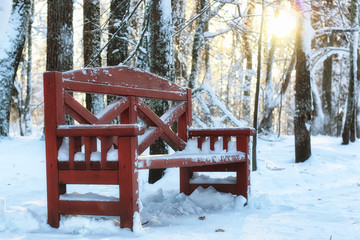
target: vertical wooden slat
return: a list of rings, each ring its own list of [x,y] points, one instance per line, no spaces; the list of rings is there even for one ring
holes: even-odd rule
[[[178,125],[178,135],[183,141],[187,142],[188,137],[187,134],[187,126],[188,128],[187,122],[187,118],[186,114],[187,113],[183,114],[179,117],[177,127]]]
[[[85,167],[86,169],[90,169],[90,158],[91,154],[90,143],[90,137],[83,137],[83,141],[84,145],[85,153],[84,152],[85,158]]]
[[[139,202],[138,179],[138,169],[135,168],[135,163],[137,155],[138,147],[138,142],[137,137],[118,137],[118,146],[119,168],[119,174],[120,204],[125,207],[121,209],[122,211],[120,218],[120,226],[123,228],[129,228],[133,231],[134,217],[134,213],[139,212],[139,208],[138,203]],[[130,102],[129,104],[129,108],[122,113],[121,118],[121,123],[137,123],[137,115],[135,109],[136,97],[129,97]]]
[[[86,169],[91,169],[91,163],[90,159],[91,157],[91,153],[97,150],[97,138],[95,137],[83,137],[83,139],[85,147],[85,161]]]
[[[217,135],[216,137],[211,136],[213,137],[210,137],[210,150],[214,151],[215,149],[215,143],[218,139]]]
[[[188,126],[191,127],[192,125],[192,93],[191,89],[187,89],[187,110]]]
[[[108,169],[108,165],[107,156],[108,151],[109,151],[113,144],[113,137],[100,137],[101,143],[101,168],[104,169]]]
[[[135,97],[128,97],[129,103],[129,107],[121,113],[121,123],[124,124],[130,124],[137,123],[137,115],[135,110],[136,106],[136,102],[137,102]]]
[[[74,168],[75,170],[75,164],[74,157],[76,153],[81,151],[81,137],[69,137],[69,168],[73,170]]]
[[[230,141],[231,137],[229,136],[224,136],[222,137],[223,139],[223,149],[227,151],[228,151],[228,142]]]
[[[187,89],[187,99],[186,108],[185,114],[181,115],[178,120],[178,136],[183,140],[187,142],[188,138],[188,127],[190,127],[192,123],[192,116],[191,93],[191,89]],[[190,178],[192,177],[192,173],[190,170],[190,168],[180,167],[179,171],[180,173],[180,192],[185,193],[183,194],[188,195],[191,193],[190,186]],[[199,145],[199,138],[198,141],[198,146],[201,150],[202,142],[200,144],[200,148]]]
[[[138,175],[138,171],[135,167],[135,161],[137,149],[137,137],[119,137],[118,140],[119,168],[120,200],[120,204],[123,206],[122,211],[120,218],[120,226],[123,228],[128,228],[133,229],[133,217],[135,212],[139,212],[139,208],[138,203],[139,199],[138,182],[137,183]]]
[[[237,150],[246,153],[245,158],[245,162],[239,163],[239,167],[237,170],[237,181],[238,195],[244,196],[247,200],[248,196],[248,187],[250,183],[250,172],[249,165],[250,167],[248,156],[247,154],[249,150],[249,145],[250,137],[248,136],[237,136],[236,138]]]
[[[180,167],[180,192],[184,193],[186,195],[190,195],[191,193],[190,182],[191,177],[192,179],[192,173],[191,168],[187,167]]]
[[[58,153],[58,148],[60,139],[57,138],[56,133],[56,128],[58,124],[64,124],[64,111],[62,85],[62,74],[59,72],[45,72],[43,76],[44,102],[45,135],[46,147],[46,162],[47,184],[47,197],[48,219],[48,223],[53,227],[59,228],[60,213],[59,215],[59,197],[60,191],[59,182],[57,157]]]
[[[205,137],[198,137],[197,140],[198,144],[198,148],[201,150],[202,150],[202,146],[204,141],[205,141]]]

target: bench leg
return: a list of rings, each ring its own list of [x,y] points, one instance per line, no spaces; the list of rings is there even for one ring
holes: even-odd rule
[[[237,150],[240,151],[244,152],[246,156],[245,158],[245,162],[240,163],[238,168],[237,171],[237,187],[238,191],[239,191],[237,195],[241,195],[248,199],[248,190],[250,183],[250,167],[249,150],[250,152],[249,145],[250,137],[248,136],[246,137],[237,137]]]
[[[139,211],[139,206],[138,175],[138,171],[135,167],[135,153],[137,150],[137,142],[136,138],[132,137],[118,137],[119,165],[119,179],[120,201],[121,210],[120,219],[120,228],[128,228],[132,230],[141,226],[139,222],[140,218],[134,217]]]
[[[237,187],[237,191],[236,195],[241,195],[247,199],[248,199],[248,191],[250,171],[249,170],[249,164],[247,160],[246,162],[240,163],[237,172],[237,184],[236,182]]]
[[[190,168],[188,167],[181,167],[180,170],[180,192],[184,193],[185,195],[189,195],[191,194],[190,181],[191,177],[192,179],[192,172]]]
[[[60,208],[59,199],[60,191],[60,187],[58,183],[58,178],[57,173],[52,172],[52,166],[48,166],[47,181],[47,198],[48,218],[48,224],[52,227],[57,228],[59,227],[60,215]]]

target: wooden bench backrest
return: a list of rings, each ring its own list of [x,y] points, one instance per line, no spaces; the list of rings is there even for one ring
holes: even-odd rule
[[[157,76],[137,69],[122,66],[120,67],[114,67],[92,68],[72,71],[63,73],[57,72],[48,72],[44,73],[44,90],[45,106],[49,106],[45,108],[45,121],[53,121],[53,127],[48,127],[48,131],[52,128],[55,132],[59,125],[65,124],[65,113],[69,114],[75,120],[81,124],[109,124],[120,115],[121,124],[137,123],[139,117],[149,128],[139,142],[139,155],[159,137],[163,138],[172,148],[181,150],[185,147],[185,143],[187,139],[187,127],[191,125],[191,90],[177,86],[177,85]],[[119,97],[96,115],[91,113],[70,94],[72,92],[112,95]],[[157,116],[146,104],[145,98],[156,99],[171,100],[173,103],[171,108],[162,116]],[[171,130],[171,126],[177,121],[178,133],[176,134]]]

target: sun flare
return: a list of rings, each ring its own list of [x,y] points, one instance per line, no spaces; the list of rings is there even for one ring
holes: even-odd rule
[[[269,32],[273,34],[278,38],[284,38],[290,35],[294,30],[296,26],[296,15],[288,11],[281,11],[278,16],[270,20],[269,24],[268,25]]]

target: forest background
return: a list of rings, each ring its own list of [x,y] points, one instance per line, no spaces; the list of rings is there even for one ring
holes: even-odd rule
[[[63,0],[14,0],[9,4],[0,5],[0,10],[6,12],[7,5],[12,9],[5,33],[0,38],[0,135],[5,136],[12,132],[27,135],[31,134],[33,126],[43,127],[43,108],[42,73],[48,70],[65,71],[87,67],[126,65],[143,69],[166,78],[181,86],[193,89],[195,127],[243,126],[248,125],[255,127],[261,135],[295,135],[296,162],[305,161],[311,154],[311,135],[343,136],[344,145],[354,140],[360,135],[358,116],[359,109],[358,90],[360,76],[358,43],[359,27],[358,0],[326,0],[312,1],[290,0],[257,1],[207,0],[157,0],[153,1],[137,0]],[[110,100],[103,96],[77,96],[94,113]]]

